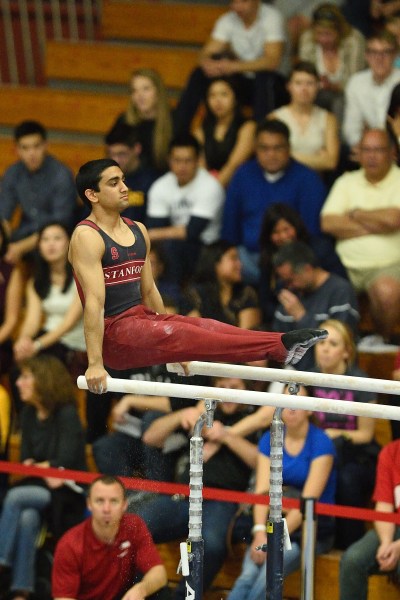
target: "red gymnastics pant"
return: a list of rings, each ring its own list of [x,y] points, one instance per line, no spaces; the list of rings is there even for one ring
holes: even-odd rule
[[[269,358],[283,363],[288,353],[281,341],[282,334],[247,330],[210,319],[167,314],[158,314],[148,309],[143,305],[137,305],[120,314],[105,318],[103,357],[106,366],[118,370],[161,364],[194,360],[222,362],[248,362]]]

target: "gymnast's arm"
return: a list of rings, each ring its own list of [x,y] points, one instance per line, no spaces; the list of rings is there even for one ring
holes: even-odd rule
[[[78,227],[74,232],[70,244],[69,259],[73,267],[76,276],[82,288],[85,300],[84,313],[84,327],[88,361],[88,368],[85,374],[89,390],[95,393],[105,392],[107,387],[106,378],[108,374],[104,367],[102,353],[104,330],[104,314],[105,292],[104,278],[101,261],[105,250],[104,243],[99,233],[88,227]]]
[[[137,223],[143,233],[146,243],[147,250],[146,259],[141,274],[141,292],[143,304],[147,306],[150,309],[160,314],[166,313],[163,301],[154,281],[150,262],[149,258],[150,244],[148,233],[144,225],[140,223]]]

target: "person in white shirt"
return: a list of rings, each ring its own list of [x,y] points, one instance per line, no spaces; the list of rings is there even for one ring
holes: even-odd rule
[[[343,127],[343,137],[351,152],[350,156],[352,160],[359,161],[359,143],[365,129],[385,127],[386,115],[393,87],[400,82],[400,69],[394,68],[394,63],[397,53],[397,42],[395,37],[386,30],[372,35],[367,41],[366,52],[366,58],[369,68],[353,75],[349,80],[345,89],[345,107]]]
[[[175,121],[179,131],[187,131],[190,127],[191,121],[201,101],[205,96],[210,79],[217,77],[235,75],[240,79],[241,102],[252,106],[254,119],[258,121],[263,119],[265,115],[286,102],[287,98],[284,85],[284,77],[290,68],[288,47],[285,22],[281,14],[275,7],[264,4],[259,0],[230,0],[230,10],[217,19],[209,39],[202,48],[199,59],[199,67],[193,71],[179,101],[175,113]]]
[[[213,243],[219,239],[225,193],[222,186],[215,177],[199,166],[200,146],[196,138],[190,134],[182,134],[171,141],[169,155],[170,171],[155,181],[149,190],[148,201],[148,229],[151,242],[162,242],[167,264],[169,280],[181,284],[193,272],[198,254],[203,245]]]

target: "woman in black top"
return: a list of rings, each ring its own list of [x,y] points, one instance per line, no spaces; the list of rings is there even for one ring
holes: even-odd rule
[[[257,296],[253,288],[243,285],[241,281],[241,265],[237,247],[225,241],[218,241],[204,248],[200,256],[197,270],[194,276],[192,284],[186,292],[186,312],[191,316],[198,316],[215,319],[247,329],[252,329],[260,325],[260,314]]]
[[[16,382],[24,405],[21,415],[21,461],[26,465],[33,465],[45,469],[49,467],[86,470],[84,434],[75,404],[75,391],[68,371],[58,359],[49,355],[41,355],[21,362],[21,374]],[[53,532],[57,538],[67,529],[77,523],[83,517],[84,505],[84,496],[79,494],[59,479],[29,477],[10,489],[6,495],[0,520],[0,575],[11,569],[11,585],[12,597],[16,599],[29,598],[34,589],[36,541],[45,511],[51,507],[50,518],[62,518],[63,522],[53,522],[55,528]]]
[[[242,114],[234,80],[234,78],[220,78],[212,80],[208,88],[206,99],[206,115],[200,127],[195,131],[195,135],[203,147],[203,165],[210,171],[214,173],[223,186],[227,186],[234,172],[238,166],[250,158],[253,152],[255,129],[256,125],[254,121],[246,120]]]

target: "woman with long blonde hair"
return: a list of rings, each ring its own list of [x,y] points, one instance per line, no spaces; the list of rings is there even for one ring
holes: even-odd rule
[[[168,145],[172,137],[173,129],[171,112],[164,83],[160,76],[154,69],[142,68],[132,72],[130,83],[130,100],[126,111],[118,118],[117,122],[123,122],[136,128],[142,148],[141,156],[143,163],[163,173],[167,168]]]
[[[370,498],[374,483],[375,466],[379,447],[374,438],[375,419],[367,417],[357,417],[350,415],[317,412],[316,415],[320,425],[335,444],[338,456],[338,478],[336,503],[354,506],[365,506]],[[319,326],[328,331],[328,337],[315,346],[316,372],[349,376],[365,377],[366,373],[356,365],[356,348],[352,332],[344,322],[330,318]],[[355,402],[376,402],[375,394],[369,392],[346,390],[317,386],[312,389],[313,396]],[[365,531],[363,521],[337,519],[336,546],[344,549],[361,537]]]

